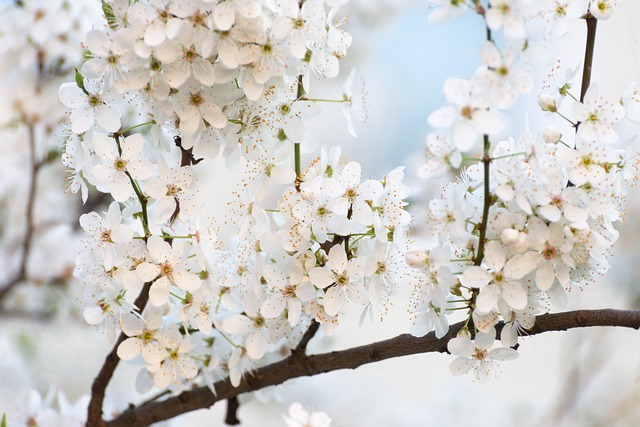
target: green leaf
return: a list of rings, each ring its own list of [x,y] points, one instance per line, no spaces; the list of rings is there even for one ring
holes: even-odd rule
[[[103,0],[101,1],[102,5],[102,10],[106,21],[111,29],[116,30],[117,28],[117,24],[115,15],[113,9],[112,5],[108,2]]]
[[[2,421],[0,423],[0,427],[7,427],[7,422],[6,413],[4,413],[2,419]]]
[[[88,96],[90,95],[88,91],[86,89],[84,85],[84,78],[77,68],[75,68],[75,80],[78,87]]]

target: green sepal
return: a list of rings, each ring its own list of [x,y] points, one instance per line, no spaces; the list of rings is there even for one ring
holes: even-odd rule
[[[77,68],[75,68],[75,80],[78,87],[88,96],[90,95],[86,88],[85,87],[84,82],[84,78]]]

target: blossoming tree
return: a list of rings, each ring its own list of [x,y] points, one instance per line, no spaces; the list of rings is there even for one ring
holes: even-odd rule
[[[359,162],[342,157],[339,147],[317,147],[305,124],[326,103],[340,103],[352,134],[352,118],[365,115],[352,71],[337,98],[316,93],[317,80],[336,77],[352,39],[339,13],[346,0],[102,1],[104,23],[85,33],[85,60],[58,89],[58,99],[68,110],[68,131],[62,155],[71,192],[81,192],[83,202],[107,196],[107,206],[78,216],[84,235],[73,273],[84,282],[84,320],[103,329],[114,344],[92,386],[86,426],[143,426],[227,400],[229,423],[236,423],[237,395],[303,377],[417,353],[451,353],[451,374],[471,373],[479,383],[495,375],[497,362],[518,358],[519,335],[590,326],[640,327],[640,313],[632,311],[586,310],[549,314],[550,307],[562,307],[569,290],[608,270],[608,252],[620,233],[613,226],[621,219],[627,186],[637,178],[637,151],[619,129],[640,121],[640,96],[634,82],[615,101],[601,97],[591,75],[597,25],[615,12],[615,0],[434,0],[429,22],[438,23],[472,13],[485,25],[478,69],[468,78],[448,78],[443,87],[446,104],[427,117],[433,131],[427,138],[426,156],[416,174],[427,180],[454,176],[437,197],[427,200],[412,198],[402,166],[377,179],[364,179]],[[587,34],[583,65],[561,76],[557,69],[535,107],[565,120],[565,125],[531,129],[526,124],[520,133],[504,139],[505,115],[535,88],[535,71],[549,67],[544,47],[565,34],[571,21],[584,20]],[[363,319],[384,317],[401,289],[411,289],[409,333],[384,341],[325,354],[308,354],[307,345],[319,331],[327,335],[343,325],[340,316],[348,305],[361,306]],[[215,202],[193,188],[196,178],[219,156],[243,178],[225,218],[207,218],[202,205]],[[106,389],[118,364],[128,362],[139,366],[135,387],[143,394],[155,388],[157,394],[107,420],[103,413]],[[309,422],[309,416],[326,426],[327,418],[295,406],[287,422]]]

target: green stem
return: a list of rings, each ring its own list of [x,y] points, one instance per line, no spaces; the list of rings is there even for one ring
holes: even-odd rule
[[[573,126],[577,126],[577,124],[572,121],[572,120],[565,116],[561,113],[558,111],[554,112],[559,115],[559,116],[565,120]]]
[[[509,158],[513,157],[526,155],[526,152],[519,152],[517,153],[509,154],[496,157],[493,157],[492,159],[493,161],[498,160],[504,159],[505,158]]]
[[[152,125],[157,123],[153,120],[147,122],[131,126],[122,130],[117,131],[116,133],[112,134],[112,136],[125,134],[125,133],[137,128],[149,125]]]
[[[320,102],[339,103],[343,103],[348,101],[344,99],[338,100],[329,99],[311,98],[303,97],[298,99],[311,102]]]
[[[294,162],[296,177],[295,183],[295,187],[298,192],[300,191],[301,177],[301,156],[300,143],[295,141],[294,146]],[[301,99],[306,95],[304,90],[303,83],[303,76],[301,73],[298,77],[297,86],[297,99]]]

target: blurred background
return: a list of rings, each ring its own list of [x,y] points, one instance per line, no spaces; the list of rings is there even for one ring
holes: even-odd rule
[[[67,2],[83,20],[68,22],[58,19],[3,19],[13,2],[0,0],[0,160],[0,286],[19,280],[0,302],[0,413],[27,413],[35,404],[29,390],[38,390],[44,397],[51,389],[62,391],[71,403],[88,394],[92,380],[111,347],[103,333],[85,324],[80,307],[82,291],[71,275],[78,233],[77,218],[82,210],[79,195],[62,194],[65,179],[56,153],[63,131],[53,125],[64,118],[63,108],[57,104],[57,84],[68,78],[63,68],[36,97],[33,86],[38,79],[33,44],[44,40],[55,55],[78,54],[79,34],[100,23],[98,2]],[[431,426],[473,424],[480,426],[640,426],[640,338],[635,330],[599,328],[540,335],[522,340],[517,361],[500,364],[502,372],[487,386],[475,385],[470,376],[454,377],[449,374],[450,356],[438,354],[418,355],[287,382],[283,385],[241,397],[239,416],[245,426],[281,426],[289,404],[297,400],[309,409],[322,410],[333,418],[332,426]],[[343,81],[354,66],[367,87],[368,122],[355,124],[358,138],[350,137],[340,109],[323,106],[323,114],[309,123],[309,131],[321,145],[342,145],[344,157],[361,162],[364,174],[377,179],[399,165],[406,165],[409,180],[422,197],[438,193],[442,184],[426,184],[413,177],[423,156],[428,114],[443,104],[442,84],[448,76],[467,78],[480,63],[478,51],[485,29],[473,14],[440,26],[427,25],[429,7],[426,0],[353,0],[344,8],[353,41],[338,78],[313,85],[311,93],[340,96]],[[567,308],[640,308],[639,261],[640,201],[637,188],[630,190],[626,225],[622,228],[608,275],[571,292]],[[593,77],[605,97],[618,100],[628,81],[640,81],[640,1],[625,0],[610,20],[599,23]],[[318,336],[309,346],[315,352],[337,350],[389,338],[408,331],[407,301],[410,289],[396,299],[392,313],[381,323],[358,325],[359,309],[352,307],[334,336]],[[527,115],[534,130],[547,118],[535,107],[536,94],[553,64],[547,69],[539,68],[535,93],[522,98],[510,119],[508,134],[518,137]],[[118,410],[137,400],[133,387],[136,369],[120,365],[107,392],[108,411]],[[584,24],[580,21],[548,53],[562,58],[562,67],[581,66],[585,34]],[[220,163],[198,182],[219,216],[234,187],[211,184],[232,178]],[[169,426],[223,426],[224,403],[165,423]],[[34,216],[25,215],[30,205],[31,151],[39,160]],[[26,266],[19,257],[25,229],[37,234]],[[44,12],[56,10],[61,1],[42,2]],[[33,127],[37,143],[33,150],[25,149]],[[31,127],[21,124],[25,118],[39,125]]]

